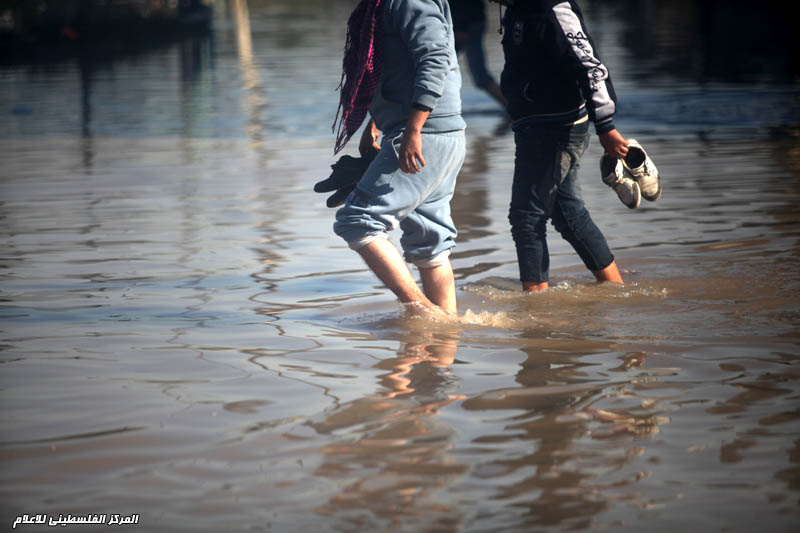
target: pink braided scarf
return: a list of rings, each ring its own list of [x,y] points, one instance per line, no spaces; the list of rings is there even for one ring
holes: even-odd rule
[[[371,102],[379,82],[382,65],[383,26],[380,7],[382,0],[361,0],[350,16],[348,22],[347,35],[344,53],[342,77],[338,88],[340,92],[340,102],[332,129],[337,136],[334,153],[338,153],[345,145],[360,127],[366,116]]]

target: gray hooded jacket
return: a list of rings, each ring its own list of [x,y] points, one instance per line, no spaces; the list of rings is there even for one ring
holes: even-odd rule
[[[423,132],[430,133],[460,130],[466,126],[461,116],[461,77],[455,49],[451,15],[447,0],[383,0],[384,37],[383,44],[383,66],[380,81],[370,107],[370,113],[380,131],[387,132],[401,128],[405,125],[411,109],[416,104],[431,109],[431,113],[423,127]]]

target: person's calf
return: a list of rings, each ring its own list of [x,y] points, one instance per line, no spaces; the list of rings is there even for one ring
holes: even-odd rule
[[[421,302],[424,306],[431,303],[419,288],[411,275],[406,264],[393,244],[384,238],[376,238],[357,250],[368,266],[376,275],[395,295],[403,303]]]
[[[425,295],[432,303],[440,307],[445,311],[453,314],[457,313],[457,304],[455,292],[454,276],[451,265],[447,258],[441,264],[429,267],[418,266],[419,269]]]
[[[613,283],[624,284],[624,282],[615,261],[611,261],[613,262],[607,267],[603,269],[592,272],[599,283],[605,282],[609,282]]]

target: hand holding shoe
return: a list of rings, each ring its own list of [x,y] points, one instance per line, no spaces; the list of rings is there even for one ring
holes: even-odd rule
[[[628,139],[628,152],[622,160],[625,173],[633,179],[641,188],[642,197],[649,201],[654,202],[660,198],[662,191],[660,180],[659,173],[655,165],[639,142],[634,139]]]
[[[628,152],[628,143],[616,129],[613,129],[607,132],[599,134],[599,140],[606,153],[614,157],[622,158],[626,156]]]

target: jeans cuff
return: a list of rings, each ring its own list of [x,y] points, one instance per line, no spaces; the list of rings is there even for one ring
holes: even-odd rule
[[[370,234],[365,236],[358,239],[352,241],[348,241],[348,246],[353,250],[357,250],[363,247],[377,239],[388,239],[387,233],[381,232],[382,233]]]
[[[446,250],[431,258],[412,261],[419,268],[433,268],[441,266],[447,263],[449,259],[450,254],[450,250]]]

